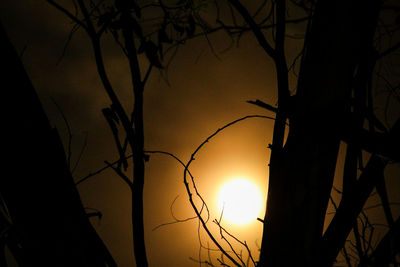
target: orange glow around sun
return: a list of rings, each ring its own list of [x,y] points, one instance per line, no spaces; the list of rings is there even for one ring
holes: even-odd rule
[[[251,180],[242,178],[236,178],[230,180],[223,185],[218,194],[218,210],[220,215],[222,212],[222,221],[226,220],[233,224],[240,225],[246,225],[256,220],[261,211],[263,202],[262,195],[259,188]]]

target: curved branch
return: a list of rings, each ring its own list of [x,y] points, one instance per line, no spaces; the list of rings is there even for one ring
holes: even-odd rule
[[[208,220],[204,220],[201,216],[201,214],[198,209],[193,200],[193,194],[190,189],[187,177],[187,173],[190,165],[194,160],[194,157],[201,148],[214,137],[219,133],[225,129],[237,123],[250,118],[259,118],[270,119],[275,120],[275,118],[267,116],[259,115],[250,115],[238,119],[229,123],[222,127],[217,130],[203,141],[195,150],[192,154],[189,161],[185,166],[184,175],[184,182],[189,199],[191,205],[199,219],[200,222],[207,234],[212,241],[218,248],[231,262],[237,266],[241,266],[233,257],[226,252],[212,234],[206,224]],[[196,187],[195,182],[191,175],[191,181],[195,190],[196,195],[204,202],[201,196]]]

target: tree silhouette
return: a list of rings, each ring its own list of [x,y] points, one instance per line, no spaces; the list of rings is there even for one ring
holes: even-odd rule
[[[144,152],[143,92],[146,82],[153,68],[163,69],[161,61],[165,55],[163,45],[173,43],[177,45],[178,41],[167,35],[166,28],[171,27],[176,35],[190,37],[194,34],[194,19],[184,11],[189,10],[189,6],[180,4],[172,7],[164,5],[161,1],[157,4],[147,4],[139,5],[137,1],[120,0],[110,3],[102,1],[86,3],[82,0],[77,0],[75,14],[71,12],[53,0],[46,1],[62,12],[76,23],[76,27],[83,28],[90,38],[95,58],[98,73],[105,91],[111,102],[110,106],[102,110],[103,114],[109,125],[113,135],[120,158],[117,162],[113,164],[106,162],[107,166],[115,171],[130,188],[132,201],[132,236],[134,248],[134,260],[137,266],[148,267],[144,236],[143,209],[143,192],[145,176],[145,163],[149,156]],[[110,31],[115,40],[128,60],[133,95],[132,112],[130,117],[122,105],[115,88],[110,82],[104,62],[101,44],[104,33]],[[145,27],[139,23],[143,13],[150,9],[154,12],[160,12],[161,23],[157,22],[146,31]],[[138,56],[144,53],[149,63],[143,78],[142,77]],[[127,174],[128,170],[128,159],[132,159],[133,171],[132,175]],[[121,137],[117,124],[121,124],[125,137]],[[131,150],[131,156],[127,155],[127,147]]]
[[[4,106],[3,119],[4,134],[3,151],[7,158],[4,163],[6,173],[0,180],[0,209],[1,249],[0,260],[1,266],[7,266],[4,251],[5,245],[9,248],[19,266],[117,266],[108,250],[90,223],[84,208],[68,167],[63,146],[59,137],[57,130],[51,127],[29,78],[18,56],[0,24],[0,42],[2,46],[2,69],[1,78],[3,82],[3,96],[7,101]]]
[[[111,2],[77,0],[74,12],[52,0],[46,0],[76,23],[73,29],[82,28],[89,36],[95,57],[98,73],[111,105],[101,110],[112,132],[119,156],[118,160],[105,166],[114,170],[130,188],[132,195],[132,224],[135,262],[137,266],[148,266],[145,246],[143,216],[143,186],[145,178],[145,163],[151,153],[160,153],[175,157],[184,167],[184,181],[190,203],[199,221],[221,256],[218,260],[221,266],[334,266],[341,251],[346,266],[398,266],[397,258],[400,252],[399,218],[392,214],[385,183],[384,172],[386,165],[400,160],[400,118],[390,125],[376,112],[374,95],[381,85],[379,81],[383,80],[390,89],[389,96],[398,99],[398,88],[394,73],[382,74],[377,67],[399,49],[398,24],[400,5],[382,0],[260,1],[259,6],[254,9],[237,0],[217,1],[138,1],[118,0]],[[262,50],[273,60],[276,72],[278,100],[277,107],[259,100],[249,102],[271,111],[275,116],[247,116],[232,122],[219,129],[201,143],[186,164],[170,153],[159,151],[144,151],[143,90],[153,67],[161,69],[169,64],[164,55],[190,39],[211,34],[224,30],[232,41],[239,41],[243,34],[252,33]],[[8,167],[19,170],[19,151],[40,151],[44,156],[31,157],[26,172],[17,175],[21,180],[2,179],[1,194],[5,204],[0,219],[2,229],[17,229],[1,236],[1,245],[7,244],[21,266],[38,265],[40,251],[53,251],[51,262],[61,261],[66,266],[93,266],[116,265],[89,223],[71,179],[58,138],[51,129],[36,97],[31,97],[11,119],[12,134],[8,138],[14,146],[7,151],[11,160]],[[253,117],[274,118],[273,140],[270,146],[269,183],[267,210],[262,222],[264,227],[259,259],[253,257],[246,243],[231,235],[218,219],[213,221],[228,247],[222,245],[210,230],[208,209],[189,169],[196,153],[211,139],[227,127]],[[124,108],[109,79],[104,64],[101,41],[105,33],[111,33],[129,62],[132,89],[134,97],[131,116]],[[389,230],[372,245],[372,234],[374,227],[363,212],[363,207],[375,188],[380,198]],[[305,36],[301,52],[292,65],[288,65],[287,48],[290,38],[287,33],[288,26],[302,24],[300,32]],[[343,186],[339,190],[333,185],[341,141],[346,143],[345,163],[341,179]],[[244,247],[250,256],[247,262],[234,248],[228,238]],[[12,79],[10,83],[25,82],[17,88],[27,88],[32,96],[33,89],[27,78]],[[149,10],[158,16],[156,22],[150,26],[145,24],[144,14]],[[330,200],[336,210],[332,220],[324,230]],[[290,70],[299,69],[295,88],[290,87]],[[138,54],[145,54],[149,66],[143,71],[138,59]],[[20,66],[14,74],[5,74],[4,79],[26,76]],[[28,179],[35,173],[45,173],[43,181]],[[4,55],[14,55],[6,66],[19,62],[14,53],[6,51]],[[201,12],[206,9],[217,17],[213,22]],[[340,192],[340,203],[336,205],[331,191]],[[55,232],[61,247],[48,247],[55,237]],[[59,183],[51,179],[55,172],[65,179]],[[85,245],[76,250],[71,249],[78,240]],[[214,265],[210,262],[199,259],[200,265]],[[50,161],[43,171],[41,161]],[[45,186],[56,188],[50,195]],[[32,127],[32,119],[26,115],[36,116]],[[295,18],[288,16],[293,9]],[[8,43],[5,36],[1,43]],[[49,204],[49,197],[55,200]]]

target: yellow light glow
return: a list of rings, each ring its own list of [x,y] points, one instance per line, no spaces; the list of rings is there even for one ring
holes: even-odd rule
[[[218,201],[218,205],[219,215],[223,211],[222,220],[227,220],[231,223],[241,225],[247,224],[252,222],[256,220],[261,210],[262,206],[262,197],[259,188],[253,183],[249,180],[240,178],[236,179],[233,179],[224,184],[219,193]]]

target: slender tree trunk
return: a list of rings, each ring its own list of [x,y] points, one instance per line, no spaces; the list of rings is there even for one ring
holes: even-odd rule
[[[2,140],[3,154],[7,157],[3,162],[3,174],[0,180],[0,192],[8,208],[12,222],[13,231],[22,251],[22,255],[14,255],[23,260],[23,266],[117,266],[102,241],[93,228],[83,208],[79,194],[75,186],[66,162],[63,146],[56,130],[51,127],[39,100],[18,56],[8,39],[2,27],[0,27],[0,41],[2,45],[1,56],[2,60],[1,85],[3,102],[1,115],[2,131],[5,135]]]
[[[132,225],[134,252],[135,259],[137,267],[148,267],[148,262],[146,252],[144,233],[143,191],[144,191],[145,172],[144,137],[143,104],[143,93],[144,89],[142,81],[135,43],[134,36],[134,30],[132,24],[132,18],[130,5],[129,1],[125,0],[121,2],[121,19],[124,24],[122,31],[128,58],[131,76],[131,81],[133,86],[134,100],[132,123],[134,127],[134,139],[129,141],[133,156],[133,181],[131,186],[132,198]],[[131,129],[125,129],[127,132]]]
[[[318,1],[310,30],[305,41],[305,52],[303,56],[296,96],[292,102],[294,112],[290,114],[290,131],[283,150],[276,150],[272,146],[268,200],[268,206],[264,222],[264,229],[259,266],[321,266],[322,249],[321,244],[325,214],[332,186],[340,140],[340,128],[350,109],[351,88],[354,72],[360,59],[360,52],[365,44],[366,35],[375,27],[376,20],[371,23],[379,9],[379,1],[362,1],[358,0],[346,1]]]

